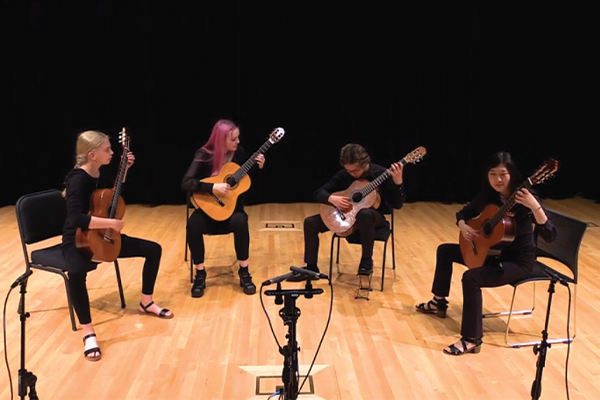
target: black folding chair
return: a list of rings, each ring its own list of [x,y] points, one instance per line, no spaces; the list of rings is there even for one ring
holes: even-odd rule
[[[394,224],[394,210],[392,207],[390,212],[385,212],[384,215],[391,215],[391,221],[386,220],[386,224],[376,229],[375,236],[375,241],[382,242],[384,246],[383,249],[382,271],[381,286],[381,292],[384,288],[385,272],[387,249],[388,242],[391,236],[392,264],[392,269],[396,270],[395,255]],[[336,265],[337,263],[339,268],[340,242],[341,236],[333,233],[332,238],[330,252],[330,257],[329,276],[332,277],[333,261],[333,255],[334,243],[337,238]],[[371,284],[372,273],[368,278],[368,287],[365,287],[360,279],[358,291],[357,292],[357,298],[364,298],[368,299],[368,292],[372,291]],[[360,245],[360,233],[357,231],[346,237],[344,237],[348,243]],[[367,291],[367,297],[360,294],[363,291]]]
[[[587,227],[587,223],[552,210],[547,209],[546,212],[549,219],[551,219],[557,230],[557,236],[553,242],[547,242],[538,237],[536,252],[538,259],[532,272],[527,278],[511,284],[514,289],[509,311],[484,314],[484,318],[508,315],[508,319],[504,336],[505,344],[511,347],[533,346],[540,343],[539,341],[512,343],[508,341],[509,328],[512,315],[523,314],[531,314],[535,308],[535,282],[548,282],[552,279],[545,273],[546,269],[556,274],[574,287],[573,303],[571,305],[573,312],[573,335],[568,338],[549,339],[547,343],[569,343],[573,341],[576,335],[576,292],[578,280],[578,256],[581,243]],[[514,304],[517,288],[522,285],[530,282],[534,282],[533,296],[534,300],[531,310],[514,311]],[[545,258],[559,262],[570,270],[572,277],[566,276],[538,260]]]
[[[59,190],[53,189],[21,196],[16,203],[16,215],[27,271],[31,268],[58,274],[63,278],[67,294],[69,312],[73,331],[77,331],[68,281],[66,263],[61,250],[61,244],[32,251],[30,256],[27,246],[62,235],[62,231],[67,215],[65,199]],[[118,263],[115,259],[114,263],[122,309],[126,307]],[[90,270],[95,268],[98,263],[92,263]]]

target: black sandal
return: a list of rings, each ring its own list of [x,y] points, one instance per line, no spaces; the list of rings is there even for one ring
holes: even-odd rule
[[[89,361],[98,361],[102,358],[102,354],[99,347],[97,346],[86,350],[84,350],[84,357]],[[86,340],[90,338],[96,337],[96,333],[92,333],[87,335],[83,337],[84,347],[85,347]],[[98,356],[94,357],[88,356],[93,353],[98,353]]]
[[[160,313],[158,314],[155,313],[151,311],[148,311],[148,308],[152,306],[154,303],[154,301],[151,301],[150,303],[145,306],[140,302],[139,304],[143,311],[141,310],[139,311],[148,314],[154,315],[160,318],[166,319],[170,319],[174,317],[174,314],[171,312],[171,314],[169,315],[166,314],[171,311],[166,308],[161,309]]]
[[[426,303],[422,303],[415,306],[416,311],[426,314],[434,314],[441,318],[446,318],[446,313],[448,306],[448,302],[445,298],[439,299],[434,298]]]
[[[483,342],[481,338],[475,339],[468,339],[464,337],[461,337],[460,342],[461,340],[462,350],[458,348],[453,344],[449,346],[449,352],[444,347],[443,352],[446,354],[456,356],[460,356],[469,353],[478,354],[481,350],[481,346]],[[473,344],[476,346],[467,349],[467,343]]]

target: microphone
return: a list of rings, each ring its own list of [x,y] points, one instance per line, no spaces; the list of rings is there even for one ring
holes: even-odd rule
[[[547,267],[544,267],[544,273],[548,276],[559,282],[561,284],[565,286],[568,286],[568,284],[565,279],[564,279],[558,275],[558,274],[551,270]]]
[[[17,286],[25,281],[33,272],[31,269],[27,269],[25,273],[20,276],[15,280],[11,286],[11,289],[13,289]]]
[[[328,276],[322,273],[313,271],[308,269],[300,268],[292,266],[291,268],[290,266],[290,270],[298,274],[305,275],[312,277],[316,279],[329,279]]]
[[[290,273],[285,274],[268,280],[263,282],[262,285],[265,286],[277,283],[279,283],[293,277],[297,276],[298,275],[294,272],[290,272]]]

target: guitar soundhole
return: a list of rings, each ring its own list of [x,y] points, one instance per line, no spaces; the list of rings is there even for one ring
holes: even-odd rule
[[[483,225],[483,232],[485,236],[487,236],[491,235],[493,229],[492,229],[491,225],[487,222]]]
[[[233,176],[228,176],[225,181],[230,187],[234,187],[237,183],[237,182]]]
[[[357,203],[361,201],[363,198],[362,194],[360,192],[356,192],[354,193],[353,193],[351,198],[353,202]]]

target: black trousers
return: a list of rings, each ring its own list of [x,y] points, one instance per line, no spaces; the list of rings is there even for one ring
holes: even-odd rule
[[[69,284],[73,305],[79,320],[80,324],[88,324],[92,322],[90,311],[90,305],[86,282],[87,273],[92,265],[89,256],[78,249],[73,245],[63,247],[62,252],[69,268]],[[122,258],[141,257],[145,258],[142,273],[142,294],[151,295],[153,293],[162,254],[162,248],[158,243],[125,235],[121,235],[122,240],[120,252],[118,258]]]
[[[375,238],[375,233],[377,228],[386,224],[386,219],[382,213],[374,209],[361,209],[356,216],[356,227],[360,235],[362,250],[362,258],[372,258]],[[309,217],[304,220],[304,243],[305,245],[304,258],[305,263],[316,265],[318,260],[319,243],[319,239],[318,235],[329,230],[322,220],[320,213]]]
[[[461,331],[463,337],[476,339],[483,337],[483,309],[481,288],[490,288],[502,286],[522,279],[529,275],[531,268],[508,261],[502,261],[502,268],[495,267],[489,257],[482,267],[470,269],[464,272],[462,278],[463,304]],[[442,244],[437,249],[435,273],[432,288],[433,295],[447,297],[449,294],[454,261],[464,265],[464,260],[458,244]]]
[[[186,230],[187,240],[190,250],[192,259],[194,264],[200,264],[204,262],[205,258],[204,234],[217,234],[234,233],[234,244],[237,260],[245,260],[249,258],[249,244],[250,240],[247,214],[243,211],[235,211],[230,218],[224,221],[216,221],[208,216],[205,212],[200,209],[196,209],[192,214],[188,220]]]

